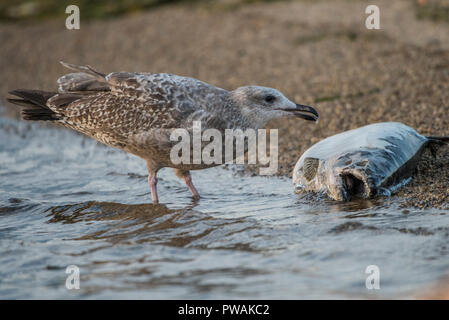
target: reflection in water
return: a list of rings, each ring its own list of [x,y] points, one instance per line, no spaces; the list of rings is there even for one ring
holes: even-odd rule
[[[229,219],[215,218],[211,215],[193,210],[196,204],[189,205],[182,209],[170,209],[162,204],[122,204],[118,203],[89,201],[84,203],[51,207],[47,210],[49,219],[47,223],[60,223],[69,224],[90,221],[109,221],[105,228],[73,239],[74,240],[106,240],[114,244],[126,242],[132,240],[138,243],[149,242],[178,247],[186,247],[196,240],[203,238],[216,229],[231,225],[229,235],[234,235],[239,232],[245,231],[250,225],[241,218]],[[244,243],[236,243],[231,249],[252,250]]]
[[[407,297],[423,286],[439,279],[449,268],[447,241],[449,236],[449,216],[445,210],[402,210],[397,197],[339,203],[311,194],[294,195],[290,179],[271,177],[247,177],[236,174],[234,169],[214,168],[192,173],[203,198],[194,203],[184,185],[168,170],[161,172],[161,205],[151,205],[144,161],[117,150],[106,148],[89,139],[71,132],[8,119],[0,119],[0,161],[0,298],[216,298],[351,298],[355,297],[380,298]],[[366,292],[366,265],[378,264],[382,275],[380,292]],[[73,264],[81,269],[81,289],[75,292],[65,289],[66,267]]]
[[[129,204],[131,205],[108,202],[104,202],[88,201],[88,202],[76,204],[50,207],[47,211],[50,212],[49,217],[52,218],[48,221],[51,223],[59,222],[64,223],[75,223],[81,221],[117,220],[136,220],[139,222],[149,222],[164,215],[172,213],[176,210],[169,210],[165,205],[159,204]]]
[[[301,193],[296,193],[298,205],[303,204],[319,203],[320,205],[324,205],[332,211],[335,212],[359,212],[371,208],[378,208],[383,206],[385,202],[387,206],[392,203],[391,198],[382,197],[371,199],[354,199],[348,202],[343,202],[335,201],[329,198],[326,194],[322,193],[303,192]]]

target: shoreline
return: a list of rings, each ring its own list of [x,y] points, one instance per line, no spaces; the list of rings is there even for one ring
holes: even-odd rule
[[[416,19],[412,1],[379,1],[382,11],[382,31],[367,31],[361,22],[365,3],[338,1],[321,1],[317,3],[307,2],[274,2],[243,6],[230,10],[209,10],[183,5],[169,6],[107,20],[81,22],[81,30],[66,30],[62,19],[23,24],[0,24],[0,37],[5,40],[0,49],[0,65],[1,71],[0,94],[4,102],[8,90],[19,88],[55,90],[57,78],[67,71],[57,61],[92,65],[101,72],[128,71],[166,72],[190,76],[226,89],[252,84],[277,88],[294,102],[314,106],[320,113],[320,121],[317,125],[287,118],[271,121],[266,128],[279,128],[279,168],[277,175],[289,177],[300,155],[313,144],[331,135],[375,122],[398,121],[410,126],[423,135],[449,136],[449,23]],[[419,163],[417,172],[409,183],[395,195],[405,198],[406,206],[421,208],[449,208],[449,147],[442,147],[434,159],[427,152]],[[17,117],[19,110],[6,105],[8,114]],[[248,166],[245,171],[249,174],[258,173],[257,167]]]

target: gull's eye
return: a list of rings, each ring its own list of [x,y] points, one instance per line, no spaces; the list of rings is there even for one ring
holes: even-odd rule
[[[275,100],[275,96],[271,95],[267,95],[265,98],[265,102],[270,103],[271,103]]]

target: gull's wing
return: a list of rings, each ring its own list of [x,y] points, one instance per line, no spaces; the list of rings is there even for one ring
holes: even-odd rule
[[[58,79],[60,95],[69,94],[87,95],[96,100],[94,104],[89,104],[89,109],[94,109],[97,104],[99,108],[111,110],[107,106],[115,107],[120,106],[122,110],[139,110],[153,126],[168,128],[182,127],[186,120],[200,120],[214,115],[214,106],[223,106],[227,91],[192,78],[162,73],[157,74],[145,73],[116,72],[105,75],[88,66],[78,66],[62,63],[65,66],[80,72],[68,74]],[[72,103],[68,109],[82,108],[84,106]],[[82,104],[86,104],[87,100],[83,99]],[[109,94],[99,94],[100,91]]]
[[[227,91],[215,87],[195,79],[168,74],[116,72],[105,75],[90,67],[76,66],[62,63],[66,66],[79,72],[66,75],[58,79],[60,93],[47,100],[47,106],[61,116],[60,122],[76,130],[92,136],[101,141],[109,144],[104,137],[125,142],[132,136],[136,136],[159,129],[166,129],[191,127],[193,119],[210,123],[218,120],[213,111],[213,105],[222,103]]]

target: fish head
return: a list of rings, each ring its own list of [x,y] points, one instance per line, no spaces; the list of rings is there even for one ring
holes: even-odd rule
[[[340,201],[348,201],[354,198],[370,198],[373,194],[375,190],[372,177],[374,171],[370,161],[369,152],[357,151],[359,152],[349,152],[329,158],[326,162],[322,175],[323,184],[326,187],[328,195],[335,200]]]

